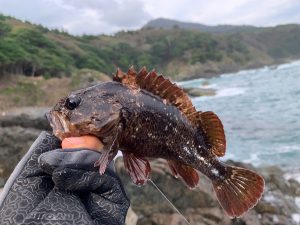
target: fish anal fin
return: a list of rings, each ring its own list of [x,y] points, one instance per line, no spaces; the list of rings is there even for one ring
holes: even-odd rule
[[[169,160],[167,161],[172,174],[175,178],[178,178],[178,172],[176,166],[176,162]]]
[[[144,66],[138,74],[133,67],[131,67],[125,75],[119,68],[117,71],[113,79],[113,80],[121,83],[129,87],[140,88],[158,96],[168,103],[176,107],[187,117],[192,113],[197,112],[191,101],[188,95],[184,92],[182,88],[178,87],[175,83],[173,83],[168,79],[161,75],[158,75],[155,70],[148,72]]]
[[[143,185],[150,179],[151,169],[149,161],[147,159],[137,156],[132,153],[130,153],[125,151],[121,152],[123,153],[124,165],[126,170],[130,176],[133,182],[138,185]]]
[[[261,197],[263,193],[264,189],[264,179],[259,175],[253,171],[237,167],[227,166],[227,175],[225,175],[223,180],[217,180],[213,182],[213,186],[217,196],[218,200],[223,208],[230,217],[239,217],[255,206]]]
[[[224,129],[221,121],[216,114],[210,111],[206,111],[208,112],[197,112],[199,113],[193,115],[193,118],[195,126],[197,126],[201,129],[205,139],[205,141],[211,150],[216,156],[221,157],[225,155],[226,149],[226,141]]]
[[[172,173],[176,178],[179,176],[182,178],[189,188],[194,188],[198,185],[199,181],[199,176],[197,171],[193,168],[187,165],[177,162],[173,160],[168,160],[168,163]]]

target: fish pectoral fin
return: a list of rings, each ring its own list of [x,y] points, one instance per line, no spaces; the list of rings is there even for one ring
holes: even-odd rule
[[[106,169],[108,165],[113,159],[116,156],[117,152],[118,151],[114,151],[106,150],[105,149],[100,153],[102,153],[99,159],[94,163],[94,167],[98,167],[99,165],[99,171],[100,175],[102,175],[104,174]]]
[[[197,114],[194,114],[193,117],[194,124],[199,127],[206,143],[210,148],[213,154],[214,154],[219,157],[221,157],[225,155],[226,147],[226,141],[224,129],[221,121],[215,113],[210,111],[206,111],[208,112],[197,112]]]
[[[130,176],[133,182],[138,185],[144,185],[150,178],[151,169],[149,161],[146,159],[135,155],[135,154],[123,151],[123,155],[124,165],[126,170]]]
[[[172,173],[176,178],[179,176],[181,177],[189,188],[194,188],[198,185],[199,181],[199,176],[197,171],[193,168],[187,165],[177,162],[173,160],[168,160],[168,163]]]
[[[119,124],[117,128],[116,126],[115,132],[111,139],[111,141],[106,144],[101,152],[102,153],[100,157],[94,164],[95,167],[99,166],[99,171],[100,175],[103,175],[108,165],[113,159],[117,154],[119,146],[119,135],[123,128],[122,124]]]

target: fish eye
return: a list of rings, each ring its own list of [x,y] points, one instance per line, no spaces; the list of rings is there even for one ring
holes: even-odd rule
[[[80,103],[81,102],[81,98],[80,98],[76,96],[71,96],[73,97],[68,97],[65,102],[65,107],[70,110],[74,110]]]

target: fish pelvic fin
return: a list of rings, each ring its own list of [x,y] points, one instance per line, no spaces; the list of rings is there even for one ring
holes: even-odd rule
[[[225,175],[223,180],[218,180],[213,183],[214,190],[219,202],[228,215],[228,216],[232,218],[236,217],[240,217],[249,210],[255,206],[262,196],[264,189],[264,180],[261,176],[254,172],[250,170],[238,167],[226,166],[227,175]]]
[[[150,179],[151,169],[150,164],[148,160],[144,158],[128,152],[122,151],[123,156],[124,164],[126,170],[130,176],[133,182],[137,185],[143,185]]]

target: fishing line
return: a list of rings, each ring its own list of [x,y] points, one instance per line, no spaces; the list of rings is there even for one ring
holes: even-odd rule
[[[152,184],[159,192],[167,201],[179,215],[183,216],[182,217],[188,225],[191,225],[186,218],[176,207],[167,197],[154,182],[150,179],[149,180]]]

